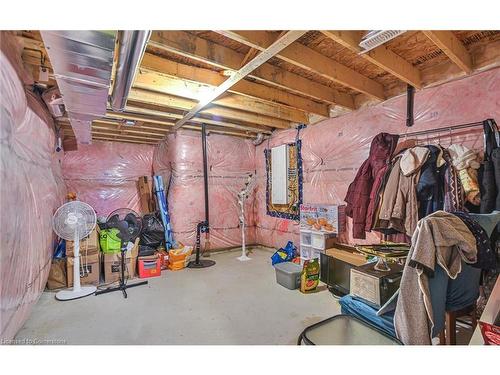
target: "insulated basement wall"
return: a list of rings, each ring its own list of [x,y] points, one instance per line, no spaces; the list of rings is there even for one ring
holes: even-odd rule
[[[151,176],[154,146],[114,142],[93,141],[92,145],[79,145],[78,150],[66,152],[64,156],[62,170],[68,192],[75,192],[78,199],[89,204],[95,209],[98,216],[106,216],[113,211],[119,208],[130,208],[141,214],[140,202],[137,181],[140,176]]]
[[[209,176],[210,234],[210,249],[218,249],[232,247],[241,245],[241,228],[239,224],[239,209],[237,197],[238,192],[244,187],[249,173],[255,174],[255,147],[249,140],[216,134],[208,134],[207,139],[208,165]],[[168,196],[170,215],[175,239],[187,245],[194,245],[196,237],[196,225],[205,218],[204,205],[203,164],[201,133],[191,131],[181,130],[168,136],[165,142],[159,145],[155,154],[154,163],[155,173],[161,174],[165,179],[165,184],[168,185],[168,176],[172,175]],[[253,193],[245,203],[246,237],[246,244],[255,243],[255,224],[253,204],[254,198]],[[202,245],[206,236],[202,235]]]
[[[406,128],[406,96],[397,97],[375,106],[361,109],[340,117],[327,120],[300,131],[304,172],[303,197],[304,203],[335,204],[344,204],[344,198],[348,187],[354,178],[359,167],[368,156],[370,144],[374,136],[381,132],[397,134],[479,121],[492,118],[500,124],[500,67],[492,70],[439,86],[418,91],[415,95],[415,126]],[[266,174],[264,149],[295,141],[296,129],[275,132],[270,139],[256,148],[256,161],[258,184],[256,195],[256,241],[261,244],[274,247],[284,246],[288,240],[293,240],[295,244],[299,244],[298,222],[273,217],[266,215]],[[459,142],[475,149],[483,149],[482,128],[476,128],[453,133],[451,137],[446,133],[420,138],[423,142],[440,143],[445,146]],[[354,243],[350,235],[352,228],[348,222],[347,233],[341,239],[346,242]],[[378,241],[376,234],[369,234],[366,242]],[[359,239],[355,243],[363,243]]]
[[[1,194],[0,267],[0,338],[3,343],[8,343],[26,321],[45,286],[50,268],[53,249],[52,215],[63,202],[65,191],[61,175],[58,154],[55,153],[55,139],[53,122],[44,105],[30,92],[24,88],[33,83],[22,67],[19,50],[14,37],[2,31],[0,37],[1,50],[0,55],[0,168]]]

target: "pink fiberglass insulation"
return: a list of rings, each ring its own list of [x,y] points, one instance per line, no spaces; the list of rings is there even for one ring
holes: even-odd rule
[[[20,64],[20,57],[15,54],[16,42],[12,35],[2,31],[0,38],[1,45],[0,60],[0,139],[1,214],[0,263],[0,339],[11,340],[24,323],[45,286],[50,268],[54,242],[52,227],[52,214],[63,202],[65,191],[60,170],[58,154],[55,153],[55,138],[53,123],[45,108],[34,94],[25,90],[24,85],[28,76]]]
[[[255,173],[255,148],[251,141],[212,133],[207,138],[208,165],[209,175],[210,233],[210,248],[215,249],[237,246],[241,244],[241,228],[239,224],[239,209],[237,197],[237,193],[243,188],[249,173]],[[166,141],[159,145],[155,157],[154,165],[155,173],[159,173],[164,176],[172,174],[171,183],[168,194],[169,207],[174,236],[176,240],[188,245],[194,245],[196,234],[196,225],[205,218],[204,205],[203,165],[201,134],[197,132],[181,130],[174,135],[169,135]],[[254,199],[252,194],[246,202],[245,207],[246,235],[248,244],[255,242],[255,225],[253,205]],[[202,235],[202,243],[206,236]]]
[[[370,143],[375,135],[381,132],[399,134],[484,120],[490,117],[500,122],[500,69],[498,68],[466,78],[416,92],[415,98],[415,125],[410,128],[405,127],[406,113],[406,96],[397,97],[375,106],[364,108],[340,117],[326,120],[301,131],[303,164],[304,170],[303,203],[342,204],[348,187],[352,181],[359,167],[368,155]],[[284,246],[289,239],[299,244],[298,223],[288,220],[271,217],[266,214],[265,187],[266,172],[263,149],[294,141],[296,134],[295,129],[275,132],[270,139],[256,148],[256,165],[258,177],[258,184],[256,194],[256,241],[261,244],[276,247]],[[483,148],[482,128],[476,128],[450,133],[443,133],[419,137],[420,142],[439,143],[445,146],[455,143],[461,143],[479,151]],[[347,232],[348,236],[341,236],[341,240],[352,243],[363,243],[351,238],[352,229],[348,223]],[[374,233],[367,235],[366,242],[379,241],[378,236]]]
[[[113,211],[119,208],[130,208],[141,214],[137,181],[140,176],[151,176],[153,159],[154,146],[114,142],[105,142],[95,141],[92,145],[79,144],[78,150],[66,152],[63,160],[62,171],[68,192],[75,192],[78,199],[91,205],[96,211],[98,216],[106,216]]]

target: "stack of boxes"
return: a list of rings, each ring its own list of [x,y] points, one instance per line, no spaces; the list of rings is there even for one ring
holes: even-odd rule
[[[99,240],[99,235],[95,229],[87,238],[80,241],[80,280],[82,285],[99,285],[102,273],[104,283],[107,284],[119,281],[121,273],[121,252],[118,246],[106,249],[106,252],[101,251]],[[139,238],[133,245],[129,244],[129,247],[126,253],[125,264],[125,277],[130,279],[137,277],[136,268],[138,253],[138,248]],[[73,283],[74,247],[74,241],[66,241],[66,258],[67,280],[67,286],[72,287]]]
[[[119,282],[121,274],[121,243],[114,230],[103,230],[99,234],[95,228],[90,235],[80,241],[80,277],[81,285],[99,285],[102,281],[107,284]],[[129,242],[125,260],[125,278],[130,279],[137,277],[146,278],[160,276],[162,268],[176,270],[184,268],[188,262],[192,251],[192,247],[184,247],[180,250],[171,250],[170,254],[164,251],[150,256],[138,257],[139,249],[139,237],[134,244]],[[66,277],[67,287],[73,287],[74,247],[73,241],[66,241]],[[57,287],[65,287],[58,284]]]
[[[82,285],[98,285],[100,281],[100,258],[98,234],[95,228],[88,237],[80,241],[80,280]],[[67,284],[68,288],[73,286],[74,245],[74,241],[66,241],[66,254]]]
[[[106,252],[102,252],[103,275],[104,283],[111,283],[119,281],[121,273],[121,251],[119,247],[106,248]],[[133,245],[129,244],[125,257],[125,278],[131,279],[136,277],[136,268],[139,244],[139,239],[137,239]]]
[[[301,264],[306,260],[318,258],[327,249],[333,246],[336,242],[337,235],[343,231],[345,227],[345,206],[331,205],[307,204],[302,204],[300,208],[300,248]]]

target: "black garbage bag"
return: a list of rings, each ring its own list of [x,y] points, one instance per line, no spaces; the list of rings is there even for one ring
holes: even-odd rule
[[[140,236],[139,249],[139,256],[145,256],[152,255],[159,247],[165,243],[165,238],[164,227],[160,216],[158,211],[154,213],[143,215],[143,219],[142,231]]]

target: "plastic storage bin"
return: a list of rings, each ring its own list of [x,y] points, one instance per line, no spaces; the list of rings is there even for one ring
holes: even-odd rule
[[[158,256],[154,255],[153,256],[139,257],[138,261],[139,277],[142,278],[147,278],[159,276],[161,275],[161,260]]]
[[[300,248],[300,257],[303,259],[311,259],[313,251],[313,248],[310,246],[305,245],[301,245]]]
[[[300,244],[303,245],[310,246],[311,244],[311,231],[305,230],[301,230],[300,233]]]
[[[324,250],[328,248],[329,248],[335,244],[335,238],[333,235],[320,232],[312,232],[311,235],[311,246],[316,249]]]
[[[311,259],[320,258],[322,253],[323,253],[326,251],[321,249],[312,248],[311,255]]]
[[[292,262],[282,262],[284,263],[279,263],[275,265],[276,279],[277,283],[287,288],[292,290],[300,288],[300,279],[302,270],[301,266]]]

